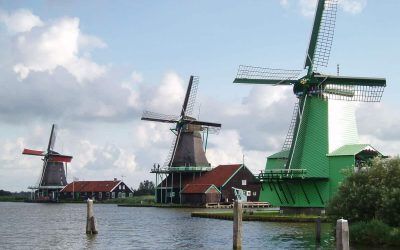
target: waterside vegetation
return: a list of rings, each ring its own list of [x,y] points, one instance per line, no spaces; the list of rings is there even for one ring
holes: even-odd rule
[[[350,226],[350,240],[352,244],[375,245],[400,246],[400,161],[399,157],[385,159],[376,159],[366,164],[357,171],[347,173],[348,176],[339,188],[337,195],[333,198],[328,207],[327,212],[330,218],[334,221],[339,218],[345,218],[349,220]]]

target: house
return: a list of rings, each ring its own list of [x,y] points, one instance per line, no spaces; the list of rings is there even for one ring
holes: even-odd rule
[[[127,186],[124,182],[120,180],[115,179],[110,181],[75,181],[70,183],[66,186],[60,191],[62,199],[76,199],[80,200],[89,198],[93,198],[96,200],[106,200],[110,199],[119,198],[132,197],[133,193],[132,189]]]
[[[233,165],[220,165],[210,171],[204,173],[200,176],[184,187],[180,194],[182,203],[199,204],[209,203],[207,201],[216,202],[217,195],[213,187],[213,186],[219,191],[220,197],[219,201],[227,202],[231,202],[236,199],[233,188],[236,188],[246,190],[247,198],[248,201],[259,201],[260,186],[261,187],[259,182],[249,169],[244,164],[235,164]]]
[[[185,186],[185,187],[181,192],[182,199],[182,203],[185,204],[200,205],[208,203],[216,203],[220,201],[221,199],[221,193],[215,185],[211,184],[189,184]]]

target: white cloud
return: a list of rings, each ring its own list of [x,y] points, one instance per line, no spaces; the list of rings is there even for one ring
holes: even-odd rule
[[[223,164],[240,164],[244,162],[247,167],[255,173],[259,173],[260,170],[264,170],[266,158],[269,154],[265,151],[251,150],[247,150],[241,145],[240,140],[241,135],[235,130],[223,130],[220,134],[212,137],[210,141],[210,146],[207,150],[207,157],[212,166],[215,166]]]
[[[339,6],[346,12],[348,12],[352,14],[357,14],[363,11],[367,4],[367,1],[365,0],[339,0]]]
[[[310,17],[314,15],[316,7],[317,0],[300,0],[299,3],[300,11],[303,16]]]
[[[214,166],[222,164],[229,164],[242,163],[242,160],[244,151],[240,143],[240,134],[235,130],[223,130],[217,135],[213,136],[209,142],[210,147],[207,151],[207,155],[208,159]]]
[[[43,26],[43,23],[39,17],[32,14],[29,10],[21,9],[9,14],[4,11],[0,10],[0,22],[2,22],[6,25],[7,29],[11,32],[19,33],[20,32],[26,32],[31,31],[32,28],[37,27]]]
[[[280,5],[285,8],[288,9],[291,5],[292,7],[291,2],[295,2],[296,1],[299,11],[303,16],[308,17],[312,17],[314,16],[317,3],[317,0],[283,0],[279,0]],[[344,11],[353,14],[357,14],[363,11],[363,10],[366,6],[367,2],[367,0],[338,0],[338,6]],[[330,1],[331,0],[326,0],[326,2]]]
[[[184,83],[182,79],[174,72],[167,72],[163,78],[162,82],[155,91],[153,96],[151,96],[151,100],[149,104],[149,107],[152,111],[157,112],[171,114],[180,114],[180,110],[183,103],[185,92],[185,88],[183,87]]]
[[[289,6],[289,0],[279,0],[280,5],[281,5],[286,8],[287,7]]]
[[[79,19],[65,17],[50,23],[43,23],[37,16],[37,23],[32,21],[30,26],[25,23],[29,22],[24,21],[24,33],[18,33],[15,38],[16,42],[15,46],[17,54],[13,68],[14,72],[17,73],[20,80],[24,80],[29,76],[31,72],[45,72],[52,74],[56,68],[62,67],[75,77],[78,82],[92,81],[101,76],[106,72],[106,67],[98,64],[92,61],[88,53],[82,53],[82,49],[97,48],[103,48],[107,45],[99,38],[81,33],[79,26]],[[33,15],[29,11],[19,10],[9,16],[17,16],[23,20],[35,20]],[[35,26],[39,26],[34,30],[30,29]]]

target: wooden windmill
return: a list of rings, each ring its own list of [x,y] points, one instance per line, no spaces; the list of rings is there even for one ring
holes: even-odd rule
[[[339,184],[343,179],[342,170],[357,166],[361,162],[381,154],[369,145],[359,143],[355,116],[354,101],[367,102],[377,102],[381,99],[386,82],[384,78],[355,77],[339,76],[322,74],[318,70],[319,66],[327,67],[333,38],[337,8],[337,0],[319,0],[317,6],[314,22],[304,67],[308,71],[305,76],[298,78],[302,70],[288,70],[264,68],[247,66],[240,66],[234,83],[244,83],[274,85],[292,85],[294,94],[298,101],[294,108],[292,120],[287,137],[281,151],[268,157],[265,171],[258,177],[263,183],[263,191],[260,199],[271,203],[276,206],[296,208],[323,208],[335,193]]]
[[[208,134],[217,132],[221,128],[221,124],[196,120],[192,115],[199,81],[199,77],[191,76],[189,82],[182,108],[179,116],[165,115],[147,111],[143,111],[142,120],[176,124],[171,130],[175,136],[166,161],[163,166],[155,166],[151,173],[156,173],[157,196],[156,198],[158,202],[180,202],[180,197],[178,194],[186,183],[197,176],[200,176],[202,172],[210,170],[211,167],[206,157],[205,153],[207,146]],[[166,178],[158,186],[158,177],[162,180],[164,173]],[[206,142],[203,144],[203,137]],[[174,173],[176,177],[174,181]]]
[[[67,185],[66,172],[67,163],[71,162],[73,156],[64,155],[54,151],[54,147],[56,139],[56,125],[53,123],[51,131],[48,145],[46,151],[39,150],[25,149],[23,150],[22,154],[29,155],[39,156],[43,157],[43,164],[41,174],[39,178],[38,182],[36,186],[30,188],[35,190],[35,199],[43,201],[56,201],[58,198],[58,192]]]

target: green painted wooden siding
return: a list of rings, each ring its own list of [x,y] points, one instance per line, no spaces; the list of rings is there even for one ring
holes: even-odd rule
[[[355,157],[352,155],[343,155],[345,156],[340,156],[328,157],[329,159],[329,165],[330,187],[330,198],[334,198],[333,197],[336,193],[338,188],[343,180],[344,180],[345,176],[343,171],[354,168],[355,162]]]
[[[300,169],[307,169],[307,177],[328,177],[328,168],[329,164],[326,155],[328,152],[328,102],[322,99],[313,97],[308,97],[304,107],[302,120],[298,134],[296,145],[294,150],[291,168]]]
[[[288,182],[290,181],[281,182],[280,187],[276,182],[273,184],[263,183],[262,190],[260,196],[260,201],[268,202],[274,206],[306,207],[325,207],[329,199],[329,183],[326,181],[316,181],[315,183],[322,197],[323,203],[321,200],[315,187],[313,181],[305,179],[302,182],[303,187],[308,198],[306,198],[299,182]],[[288,187],[291,191],[289,193]],[[291,192],[292,196],[289,196]]]

